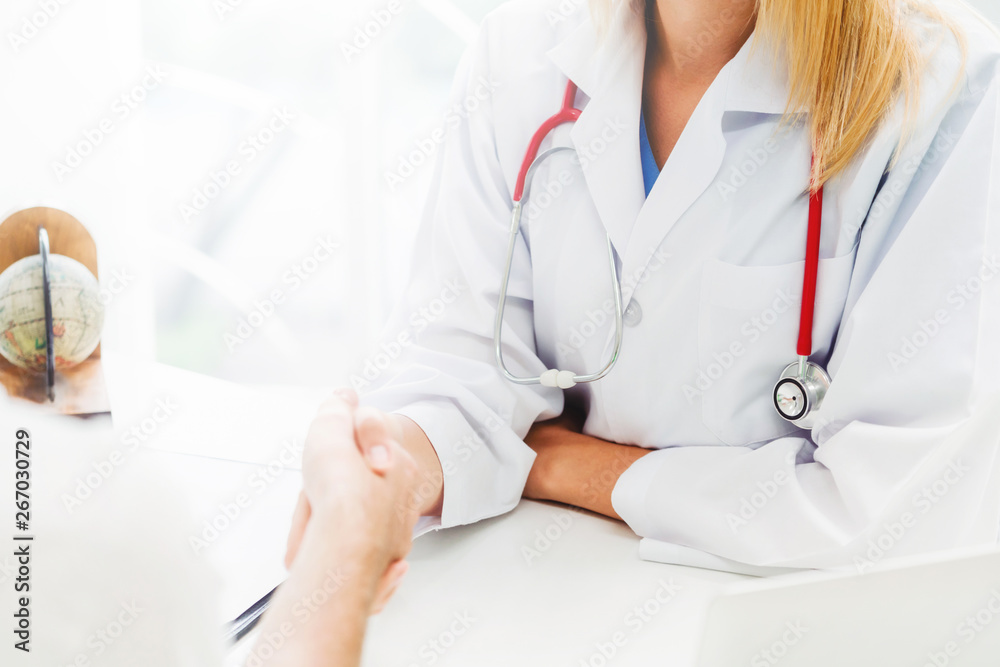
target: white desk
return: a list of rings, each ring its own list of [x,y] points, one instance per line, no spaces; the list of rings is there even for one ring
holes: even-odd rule
[[[549,504],[524,501],[513,513],[471,526],[432,533],[417,539],[410,557],[411,569],[389,607],[371,622],[364,664],[379,667],[554,665],[605,665],[691,665],[697,646],[699,623],[707,602],[727,584],[744,579],[738,575],[644,562],[637,557],[638,539],[623,523]],[[248,489],[247,479],[260,464],[273,461],[284,439],[303,439],[309,420],[324,392],[308,392],[290,401],[285,391],[260,393],[160,366],[152,374],[152,397],[173,396],[183,408],[157,431],[149,446],[174,451],[155,453],[166,465],[183,471],[199,523],[218,514],[218,505]],[[222,572],[224,616],[255,601],[280,579],[280,562],[299,478],[295,463],[260,495],[252,493],[254,504],[209,550],[209,560]],[[252,634],[231,652],[229,662],[237,665],[253,639]],[[150,400],[140,400],[134,415],[115,414],[126,425],[139,419]],[[614,658],[604,663],[601,647]],[[221,461],[228,457],[251,463]]]
[[[746,576],[639,561],[637,538],[620,522],[554,505],[525,501],[513,513],[474,525],[419,537],[410,556],[411,570],[389,607],[369,625],[364,664],[369,667],[492,666],[626,667],[651,665],[692,666],[699,647],[707,603]],[[287,529],[300,481],[298,460],[287,464],[259,493],[250,477],[264,465],[275,462],[289,440],[302,442],[315,408],[326,392],[257,391],[161,367],[153,372],[152,397],[176,397],[183,408],[159,426],[147,445],[162,451],[150,453],[163,466],[177,469],[199,522],[219,515],[219,503],[231,502],[241,491],[252,497],[252,505],[227,527],[206,553],[224,580],[218,620],[231,619],[284,578],[282,559]],[[810,636],[812,655],[828,656],[827,645],[851,652],[855,643],[844,644],[843,637],[864,638],[879,622],[853,613],[865,596],[836,594],[843,586],[836,584],[806,611],[825,615]],[[770,612],[756,598],[748,602],[750,609],[713,625],[715,636],[729,638],[742,627],[748,656],[757,650],[757,632],[749,629],[747,613],[766,626],[796,605],[772,605]],[[967,601],[950,600],[946,580],[915,590],[973,609],[982,595],[974,586]],[[116,421],[139,423],[151,403],[149,397],[135,401],[136,413],[116,412]],[[903,627],[903,639],[883,642],[886,656],[914,647]],[[252,634],[230,652],[228,664],[240,664],[255,638]],[[931,634],[950,633],[953,618],[947,613],[930,625]],[[915,608],[913,600],[895,593],[882,596],[880,601],[899,599],[908,612]],[[819,594],[789,588],[775,592],[776,598]],[[975,649],[986,655],[995,645],[979,637]],[[855,590],[868,588],[855,580]]]
[[[364,665],[373,667],[456,666],[460,667],[585,665],[646,666],[654,664],[682,667],[693,664],[702,614],[708,601],[728,584],[745,578],[738,575],[638,561],[637,539],[625,525],[593,515],[526,500],[513,513],[477,524],[419,537],[410,556],[411,570],[385,612],[372,619],[366,643]],[[230,655],[229,664],[238,665],[254,638],[251,634]],[[612,661],[601,662],[599,643],[610,653],[617,632],[618,645]],[[550,543],[539,542],[539,531],[556,537]],[[535,549],[530,564],[523,548]]]
[[[555,505],[524,501],[513,513],[472,526],[425,536],[417,541],[411,559],[412,569],[389,608],[373,621],[366,647],[366,665],[544,666],[563,665],[602,665],[599,643],[609,652],[619,632],[614,666],[685,665],[693,663],[701,614],[706,602],[726,584],[743,579],[737,575],[643,562],[637,558],[638,539],[624,524],[588,513],[574,512]],[[436,651],[430,642],[451,643],[453,621],[465,613],[475,621],[449,648]],[[556,539],[546,541],[546,532]]]

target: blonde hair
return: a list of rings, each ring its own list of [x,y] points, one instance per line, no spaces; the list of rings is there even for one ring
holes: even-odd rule
[[[893,110],[901,96],[905,100],[907,117],[912,119],[916,111],[920,79],[926,60],[919,35],[903,14],[916,11],[951,29],[965,52],[964,42],[958,30],[927,0],[757,0],[756,48],[762,40],[788,68],[790,92],[786,110],[806,109],[809,113],[814,154],[813,185],[816,189],[848,168],[854,158],[863,151],[873,134]],[[602,26],[612,19],[613,4],[622,3],[636,9],[643,0],[591,0],[596,20]]]

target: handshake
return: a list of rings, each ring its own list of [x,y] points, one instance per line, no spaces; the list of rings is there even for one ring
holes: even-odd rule
[[[380,611],[390,599],[409,567],[404,559],[410,550],[414,525],[424,506],[414,496],[419,475],[417,461],[403,446],[406,428],[420,428],[411,422],[368,408],[359,408],[357,396],[351,390],[339,390],[323,404],[309,430],[303,454],[303,487],[292,521],[285,561],[291,575],[279,589],[261,624],[258,639],[246,663],[273,665],[332,665],[350,667],[359,664],[367,617]],[[330,578],[337,583],[330,591]]]

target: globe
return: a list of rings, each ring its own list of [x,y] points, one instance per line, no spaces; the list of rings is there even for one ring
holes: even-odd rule
[[[100,298],[100,288],[95,277],[85,266],[73,259],[62,255],[49,254],[49,269],[53,322],[55,366],[57,370],[69,368],[87,359],[99,344],[104,318],[104,308]],[[0,275],[0,355],[16,366],[35,372],[44,372],[46,368],[47,341],[45,320],[42,259],[39,254],[16,261]]]

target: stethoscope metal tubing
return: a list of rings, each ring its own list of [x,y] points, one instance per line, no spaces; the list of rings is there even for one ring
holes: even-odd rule
[[[523,202],[528,198],[534,174],[539,164],[556,153],[574,150],[568,147],[559,147],[550,149],[539,155],[528,170],[523,196],[513,206],[505,266],[502,277],[494,329],[494,351],[497,364],[506,379],[516,384],[523,385],[542,384],[542,377],[523,378],[516,376],[507,368],[503,358],[502,333],[504,315],[514,254],[523,211]],[[608,264],[610,268],[612,289],[615,306],[615,340],[612,353],[608,361],[600,371],[585,375],[573,375],[574,384],[595,382],[607,376],[617,363],[620,353],[624,335],[623,308],[620,282],[614,248],[610,236],[606,234]]]

